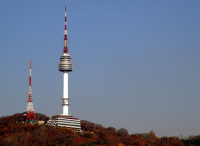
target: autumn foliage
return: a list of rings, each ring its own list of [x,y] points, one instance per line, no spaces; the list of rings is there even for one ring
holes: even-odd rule
[[[180,146],[189,145],[190,141],[188,139],[187,141],[181,140],[177,137],[168,137],[158,138],[153,131],[143,134],[133,134],[129,135],[127,130],[123,128],[116,130],[115,128],[111,127],[106,128],[99,124],[95,124],[91,122],[87,121],[81,121],[81,126],[82,132],[76,132],[75,129],[69,129],[65,127],[58,128],[50,126],[42,125],[35,124],[35,125],[27,123],[23,123],[20,121],[23,114],[22,113],[16,114],[12,116],[2,117],[0,119],[0,145],[29,146],[33,145],[37,146],[47,145],[45,146],[59,145],[84,146],[91,145],[114,146],[134,145],[139,146]],[[196,143],[192,145],[199,144],[200,140],[200,136],[192,137],[192,141]],[[41,114],[37,114],[38,119],[43,119],[44,121],[47,117]]]

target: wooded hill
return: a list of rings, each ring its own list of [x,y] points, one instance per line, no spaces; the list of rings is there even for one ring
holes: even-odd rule
[[[18,113],[11,116],[0,117],[0,145],[27,146],[32,146],[30,145],[39,146],[58,146],[63,146],[67,145],[76,146],[99,145],[110,146],[121,146],[125,145],[148,146],[188,146],[193,145],[200,146],[200,136],[191,136],[187,139],[181,139],[181,140],[177,137],[166,137],[158,138],[153,131],[143,134],[128,134],[127,130],[123,128],[116,130],[115,128],[111,127],[106,128],[99,124],[95,124],[91,122],[87,121],[81,121],[81,126],[82,132],[75,132],[75,129],[69,129],[65,127],[58,128],[50,126],[42,125],[35,124],[35,125],[27,123],[22,123],[23,113]],[[38,120],[47,120],[48,118],[47,116],[39,113],[36,113]]]

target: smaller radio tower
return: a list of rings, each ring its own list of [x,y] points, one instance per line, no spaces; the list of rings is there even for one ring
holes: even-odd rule
[[[23,119],[23,121],[26,120],[24,121],[38,120],[34,112],[33,105],[32,95],[32,91],[31,76],[31,59],[30,61],[30,65],[29,70],[30,74],[29,79],[29,92],[28,101],[26,102],[28,102],[26,111],[25,115]]]

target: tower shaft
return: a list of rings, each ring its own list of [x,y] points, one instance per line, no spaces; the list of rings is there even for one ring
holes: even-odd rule
[[[68,98],[68,72],[63,72],[63,98]]]
[[[63,115],[69,115],[68,108],[69,103],[68,92],[68,72],[63,72],[63,96],[62,101],[63,99],[62,103],[63,107]]]

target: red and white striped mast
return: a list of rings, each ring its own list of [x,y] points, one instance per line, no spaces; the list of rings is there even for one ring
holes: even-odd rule
[[[25,115],[24,119],[29,120],[37,120],[37,118],[34,112],[33,104],[32,95],[32,86],[31,79],[32,81],[31,76],[32,78],[31,73],[31,61],[30,59],[30,64],[29,71],[30,75],[29,76],[29,90],[28,101],[26,102],[28,102],[26,111],[26,115]]]
[[[29,71],[30,75],[29,76],[29,92],[28,101],[26,101],[32,103],[32,90],[31,77],[31,61],[30,59],[30,64]],[[34,112],[33,105],[31,109],[30,110],[30,111],[33,110]]]
[[[68,53],[68,45],[67,32],[67,17],[66,4],[65,6],[65,23],[64,36],[64,46],[63,53]]]

